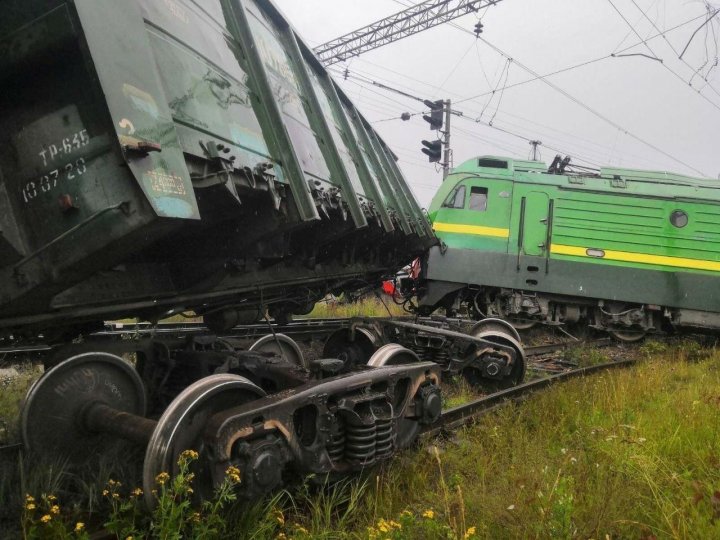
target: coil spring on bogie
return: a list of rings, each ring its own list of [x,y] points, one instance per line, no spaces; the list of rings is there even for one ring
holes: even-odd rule
[[[436,350],[434,356],[433,361],[441,365],[446,365],[450,363],[450,354],[449,349],[447,346]]]
[[[421,361],[429,361],[444,365],[448,364],[450,360],[450,354],[448,348],[444,345],[439,347],[427,346],[416,344],[414,344],[411,349],[417,354]]]
[[[339,423],[337,427],[337,433],[331,434],[330,439],[327,445],[327,451],[329,456],[332,461],[339,461],[343,458],[346,440],[345,428],[343,424]]]
[[[435,361],[436,349],[432,347],[415,343],[411,348],[418,356],[421,361]]]
[[[374,423],[370,425],[350,425],[346,426],[346,433],[345,456],[348,460],[364,463],[368,463],[373,461],[375,457],[376,433],[376,426]]]
[[[392,454],[393,446],[393,424],[392,419],[376,419],[376,437],[375,450],[377,459],[382,459],[388,457]]]

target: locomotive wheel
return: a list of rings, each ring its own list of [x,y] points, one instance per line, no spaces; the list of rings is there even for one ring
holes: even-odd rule
[[[528,330],[534,327],[537,323],[536,321],[532,321],[520,319],[512,317],[508,317],[507,320],[514,329],[519,331]]]
[[[291,338],[283,334],[269,334],[257,340],[248,350],[260,353],[270,353],[275,354],[296,365],[307,369],[308,367],[301,350],[298,344]]]
[[[609,331],[610,335],[617,340],[624,343],[633,343],[638,342],[645,338],[647,332],[643,331]]]
[[[488,387],[489,390],[498,390],[508,388],[520,384],[524,379],[526,368],[526,361],[523,346],[514,338],[514,333],[509,330],[492,330],[478,333],[475,337],[482,339],[501,345],[512,347],[515,351],[515,360],[510,373],[506,378],[496,381],[478,376],[475,369],[467,370],[463,372],[467,380],[472,384],[477,384]]]
[[[505,333],[509,333],[517,342],[523,342],[517,328],[511,323],[505,320],[496,318],[487,318],[478,322],[470,329],[469,334],[476,337],[482,332],[495,331]]]
[[[118,411],[140,416],[145,415],[146,397],[142,381],[135,368],[116,355],[102,352],[89,352],[73,356],[61,362],[42,375],[28,390],[21,415],[22,436],[25,447],[35,452],[50,451],[67,456],[73,463],[80,463],[92,456],[104,453],[103,448],[118,440],[110,435],[91,432],[83,426],[83,415],[90,405],[104,404]]]
[[[378,368],[379,367],[419,362],[420,360],[416,353],[398,344],[392,343],[380,347],[371,357],[367,364],[369,366]],[[398,418],[396,444],[397,449],[404,449],[409,447],[414,443],[418,436],[420,431],[420,423],[415,420],[409,419],[404,416],[405,412],[403,409]],[[408,400],[407,406],[412,400]]]
[[[200,379],[180,393],[171,403],[160,418],[147,447],[143,468],[143,484],[146,504],[150,509],[155,506],[155,498],[152,494],[152,490],[156,489],[156,476],[162,472],[166,472],[173,476],[178,472],[178,458],[184,450],[193,450],[199,453],[199,460],[193,464],[192,471],[195,475],[194,489],[197,498],[207,498],[212,496],[213,486],[210,458],[204,443],[203,434],[208,419],[217,412],[244,404],[264,396],[265,392],[246,378],[231,374],[217,374]]]
[[[326,342],[323,351],[324,358],[336,358],[344,361],[346,371],[354,366],[366,364],[378,349],[378,338],[369,330],[362,328],[355,329],[355,340],[351,342],[349,329],[342,329],[338,330],[331,335]]]
[[[375,367],[379,367],[419,362],[420,360],[416,353],[396,343],[390,343],[379,348],[372,356],[367,363],[368,366]]]

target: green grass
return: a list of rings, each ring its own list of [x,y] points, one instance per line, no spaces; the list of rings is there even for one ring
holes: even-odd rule
[[[384,295],[377,297],[373,295],[369,295],[359,299],[355,302],[325,301],[325,300],[318,302],[313,310],[307,317],[310,318],[338,318],[361,317],[373,317],[404,316],[408,315],[402,308],[402,306],[396,304],[391,298]]]
[[[19,431],[18,419],[22,402],[28,389],[32,383],[41,373],[41,368],[28,364],[16,367],[18,372],[18,376],[0,382],[0,445],[6,444],[18,441],[20,436]]]
[[[717,419],[720,408],[720,357],[716,352],[707,361],[687,361],[687,352],[680,346],[669,351],[664,360],[652,360],[631,370],[615,371],[558,386],[517,406],[509,406],[456,436],[451,443],[438,443],[438,457],[423,448],[394,462],[399,466],[381,476],[378,490],[368,496],[379,499],[384,516],[396,516],[408,508],[416,512],[429,506],[441,511],[444,520],[457,522],[461,506],[467,523],[475,525],[480,538],[605,538],[692,537],[703,538],[720,537],[720,426]],[[450,493],[462,493],[462,503],[438,504],[447,488]]]

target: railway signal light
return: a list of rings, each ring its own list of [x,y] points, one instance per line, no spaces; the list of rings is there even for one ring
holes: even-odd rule
[[[422,143],[425,148],[421,148],[422,152],[426,154],[430,163],[440,162],[442,154],[442,141],[440,140],[430,141],[422,140]]]
[[[423,115],[423,119],[429,123],[432,130],[438,130],[442,128],[443,124],[444,104],[444,100],[429,101],[431,100],[424,100],[423,103],[430,108],[430,116],[426,115]]]

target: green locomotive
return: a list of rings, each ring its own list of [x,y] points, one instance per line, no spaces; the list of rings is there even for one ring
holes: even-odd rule
[[[582,323],[609,332],[622,340],[636,340],[649,332],[687,328],[709,331],[720,330],[720,182],[662,172],[607,168],[594,172],[566,173],[569,160],[557,157],[549,169],[544,163],[483,156],[464,162],[451,173],[432,200],[429,215],[442,245],[431,248],[425,257],[419,294],[421,311],[427,312],[441,306],[452,313],[464,305],[474,317],[502,317],[522,329],[540,322],[550,324]]]

